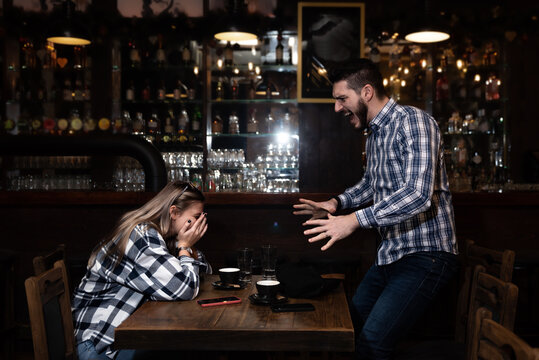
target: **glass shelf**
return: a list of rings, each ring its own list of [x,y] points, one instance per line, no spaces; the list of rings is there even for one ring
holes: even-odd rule
[[[269,99],[263,98],[265,99],[237,99],[215,100],[209,101],[213,104],[241,104],[258,103],[262,103],[285,104],[295,104],[297,103],[297,99],[277,99],[275,98]]]

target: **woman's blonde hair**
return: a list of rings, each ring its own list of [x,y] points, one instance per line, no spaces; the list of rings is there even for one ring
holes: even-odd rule
[[[113,231],[100,242],[92,252],[88,264],[91,267],[100,251],[106,249],[106,258],[110,258],[114,262],[113,267],[120,263],[123,257],[129,237],[135,226],[141,223],[146,223],[150,226],[154,227],[164,238],[170,237],[172,232],[171,226],[172,222],[169,209],[174,205],[182,212],[194,202],[203,202],[205,199],[201,191],[189,183],[181,181],[175,181],[169,183],[154,197],[141,207],[135,210],[125,213],[119,221]]]

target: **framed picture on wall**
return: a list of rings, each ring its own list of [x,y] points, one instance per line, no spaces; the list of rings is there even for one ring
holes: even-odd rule
[[[298,70],[297,74],[298,96],[298,102],[327,103],[333,102],[332,93],[332,86],[328,78],[328,71],[330,66],[336,66],[349,60],[362,57],[364,49],[365,3],[313,2],[298,2]]]

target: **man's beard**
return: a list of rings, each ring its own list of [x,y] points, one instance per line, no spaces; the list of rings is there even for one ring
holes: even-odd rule
[[[357,130],[363,132],[367,127],[367,117],[368,109],[366,105],[361,100],[358,100],[358,108],[357,112],[354,112],[354,114],[359,121],[359,127],[355,128]]]

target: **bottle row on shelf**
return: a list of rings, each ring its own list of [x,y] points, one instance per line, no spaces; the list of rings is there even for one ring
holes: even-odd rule
[[[440,128],[443,133],[447,135],[462,134],[476,134],[480,133],[485,134],[497,134],[501,136],[503,134],[504,120],[500,110],[496,109],[487,114],[486,109],[478,109],[476,113],[468,112],[463,117],[459,111],[454,111],[447,119],[441,118],[440,121]]]
[[[211,125],[211,132],[213,135],[232,134],[275,134],[284,133],[292,135],[298,133],[298,119],[297,114],[292,112],[288,109],[268,109],[265,113],[263,117],[260,117],[256,108],[252,108],[247,112],[246,119],[240,119],[236,111],[232,111],[228,116],[228,122],[224,121],[220,110],[215,110]]]

